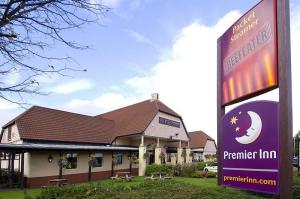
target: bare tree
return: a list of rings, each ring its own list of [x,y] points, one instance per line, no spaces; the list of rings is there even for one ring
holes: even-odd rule
[[[75,49],[86,49],[88,46],[81,45],[76,42],[70,41],[64,36],[65,31],[72,29],[76,29],[80,28],[87,23],[95,22],[103,17],[108,8],[98,3],[98,0],[0,0],[0,93],[0,98],[15,103],[22,104],[23,94],[43,94],[39,89],[39,84],[37,77],[41,75],[56,74],[64,75],[66,70],[75,70],[74,68],[67,66],[65,61],[70,60],[70,57],[50,57],[45,49],[54,43],[59,42]],[[5,78],[14,73],[20,73],[23,78],[17,82],[6,82]],[[42,64],[36,65],[32,65],[32,59],[39,59]],[[62,67],[53,63],[64,63]]]

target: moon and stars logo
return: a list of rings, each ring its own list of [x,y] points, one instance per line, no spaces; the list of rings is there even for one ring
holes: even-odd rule
[[[256,140],[259,136],[261,132],[262,128],[262,122],[261,118],[256,112],[252,111],[248,111],[245,113],[241,111],[235,115],[230,118],[230,124],[233,129],[235,134],[236,134],[235,140],[240,143],[243,144],[250,144]]]

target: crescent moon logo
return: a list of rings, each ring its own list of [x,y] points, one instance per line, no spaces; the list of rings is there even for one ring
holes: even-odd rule
[[[261,132],[262,128],[262,121],[259,115],[256,113],[252,111],[248,111],[247,114],[250,116],[251,120],[251,125],[247,130],[247,134],[243,136],[235,138],[237,142],[241,143],[242,144],[249,144],[255,141],[259,136]]]

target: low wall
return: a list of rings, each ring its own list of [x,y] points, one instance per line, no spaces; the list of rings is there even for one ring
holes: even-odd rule
[[[47,176],[43,177],[39,177],[27,178],[25,180],[25,184],[27,188],[39,187],[44,186],[49,184],[49,180],[58,178],[58,176]],[[68,179],[68,184],[74,184],[79,183],[88,182],[88,173],[80,173],[78,174],[71,174],[63,175],[64,180],[65,179]],[[104,179],[109,179],[111,176],[111,170],[107,170],[109,171],[92,172],[91,177],[91,179],[92,181]],[[132,168],[132,175],[137,176],[138,174],[138,169],[136,168]],[[114,170],[114,173],[119,172],[129,172],[129,169],[121,169],[117,170]]]

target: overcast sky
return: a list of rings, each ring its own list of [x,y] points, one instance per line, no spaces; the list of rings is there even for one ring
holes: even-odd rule
[[[232,0],[228,1],[220,0],[208,1],[190,0],[186,1],[178,0],[102,0],[103,3],[113,8],[101,21],[102,25],[87,25],[84,30],[68,32],[65,36],[82,43],[91,45],[91,50],[83,51],[76,51],[57,44],[51,49],[47,49],[51,55],[68,55],[73,57],[76,61],[75,67],[88,69],[87,73],[71,73],[72,77],[64,77],[56,76],[39,78],[43,90],[52,93],[47,96],[26,96],[27,102],[36,105],[43,106],[85,114],[94,115],[135,103],[150,98],[151,93],[158,92],[160,100],[182,116],[188,131],[202,130],[216,139],[216,57],[216,41],[234,21],[259,1],[255,0]],[[300,128],[300,56],[295,54],[300,52],[300,0],[291,0],[292,69],[293,77],[293,99],[294,135]],[[0,100],[0,125],[4,124],[25,110]],[[260,99],[278,100],[277,90],[258,98]],[[21,78],[17,73],[7,77],[7,82],[15,83]]]

